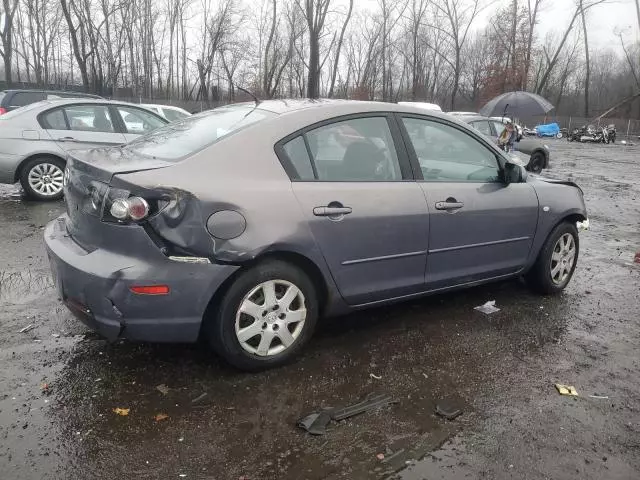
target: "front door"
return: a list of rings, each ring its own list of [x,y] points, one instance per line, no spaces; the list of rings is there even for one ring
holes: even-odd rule
[[[42,124],[51,138],[64,151],[119,145],[125,142],[124,134],[118,132],[108,105],[92,104],[76,104],[58,108],[47,112],[42,117]]]
[[[424,192],[430,212],[430,236],[425,281],[429,289],[448,287],[515,273],[522,269],[527,261],[536,229],[538,214],[538,201],[534,188],[526,183],[505,185],[500,179],[500,167],[495,153],[479,139],[456,126],[432,120],[404,117],[401,122],[416,156],[423,179],[419,183]]]
[[[377,116],[357,117],[335,122],[307,131],[284,145],[284,151],[301,176],[291,185],[310,226],[311,231],[325,258],[340,292],[347,304],[360,305],[419,292],[424,289],[424,273],[429,229],[427,208],[422,190],[410,177],[410,168],[404,150],[396,150],[396,144],[401,141],[399,134],[392,135],[387,117],[382,113]]]

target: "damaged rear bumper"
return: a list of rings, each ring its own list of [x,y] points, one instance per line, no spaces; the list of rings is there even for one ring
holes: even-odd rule
[[[127,253],[110,251],[100,248],[89,252],[78,245],[68,233],[64,215],[46,225],[44,236],[46,248],[59,297],[74,315],[91,328],[110,340],[124,338],[132,340],[156,342],[194,342],[198,338],[203,316],[210,299],[217,289],[238,267],[229,265],[184,263],[171,260],[162,254],[149,238],[142,228],[122,229],[122,245],[126,245]],[[130,287],[136,285],[159,285],[168,285],[169,293],[165,295],[141,295],[131,292]]]

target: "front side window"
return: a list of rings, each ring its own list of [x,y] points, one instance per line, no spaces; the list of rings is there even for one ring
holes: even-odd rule
[[[495,153],[470,135],[454,127],[433,121],[413,118],[403,118],[403,122],[418,159],[424,180],[434,182],[494,182],[499,181],[499,166]]]
[[[386,117],[367,117],[342,121],[323,126],[310,131],[305,134],[316,170],[318,180],[325,181],[402,181],[402,176],[393,140]]]
[[[166,124],[164,122],[154,115],[137,108],[117,106],[117,109],[125,125],[127,133],[134,134],[142,134],[150,132]]]
[[[71,130],[79,131],[98,132],[111,133],[115,131],[112,119],[108,107],[101,105],[94,105],[89,104],[85,105],[79,105],[63,107]]]

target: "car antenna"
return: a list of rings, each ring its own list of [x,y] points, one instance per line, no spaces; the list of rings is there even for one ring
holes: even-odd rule
[[[240,85],[235,85],[235,88],[247,94],[254,100],[256,108],[260,103],[260,100],[250,91],[244,88],[239,86]]]

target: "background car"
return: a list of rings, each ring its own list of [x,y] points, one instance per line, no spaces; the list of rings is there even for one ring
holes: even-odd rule
[[[413,106],[426,109],[428,110],[432,110],[442,112],[442,108],[437,104],[424,102],[402,101],[398,102],[397,101],[398,105],[410,106]]]
[[[216,108],[163,127],[120,148],[70,152],[64,196],[68,212],[46,226],[44,236],[54,278],[66,305],[84,322],[109,339],[123,338],[145,341],[193,342],[202,336],[226,361],[248,371],[276,366],[294,357],[311,337],[318,318],[431,293],[525,275],[534,289],[547,294],[561,292],[571,279],[578,257],[579,242],[576,222],[587,219],[582,192],[575,184],[529,177],[487,138],[469,126],[439,112],[382,102],[274,100]]]
[[[12,89],[0,91],[0,115],[21,107],[44,100],[50,99],[67,98],[85,98],[100,99],[101,97],[94,95],[81,92],[65,91],[43,90]]]
[[[40,200],[54,200],[62,197],[63,177],[66,156],[71,150],[118,145],[123,144],[168,123],[165,118],[139,106],[120,102],[86,99],[60,99],[37,102],[0,116],[0,183],[12,184],[20,180],[26,196]]]
[[[179,107],[172,106],[168,105],[150,104],[139,104],[142,106],[162,116],[171,122],[179,120],[192,115],[189,112]]]
[[[540,173],[544,168],[548,168],[549,164],[550,154],[548,146],[538,139],[523,136],[520,141],[516,143],[516,150],[529,156],[528,161],[525,161],[527,170],[536,173]],[[496,141],[499,136],[505,127],[505,125],[501,120],[480,116],[469,116],[460,116],[459,119],[469,124],[482,133]]]

